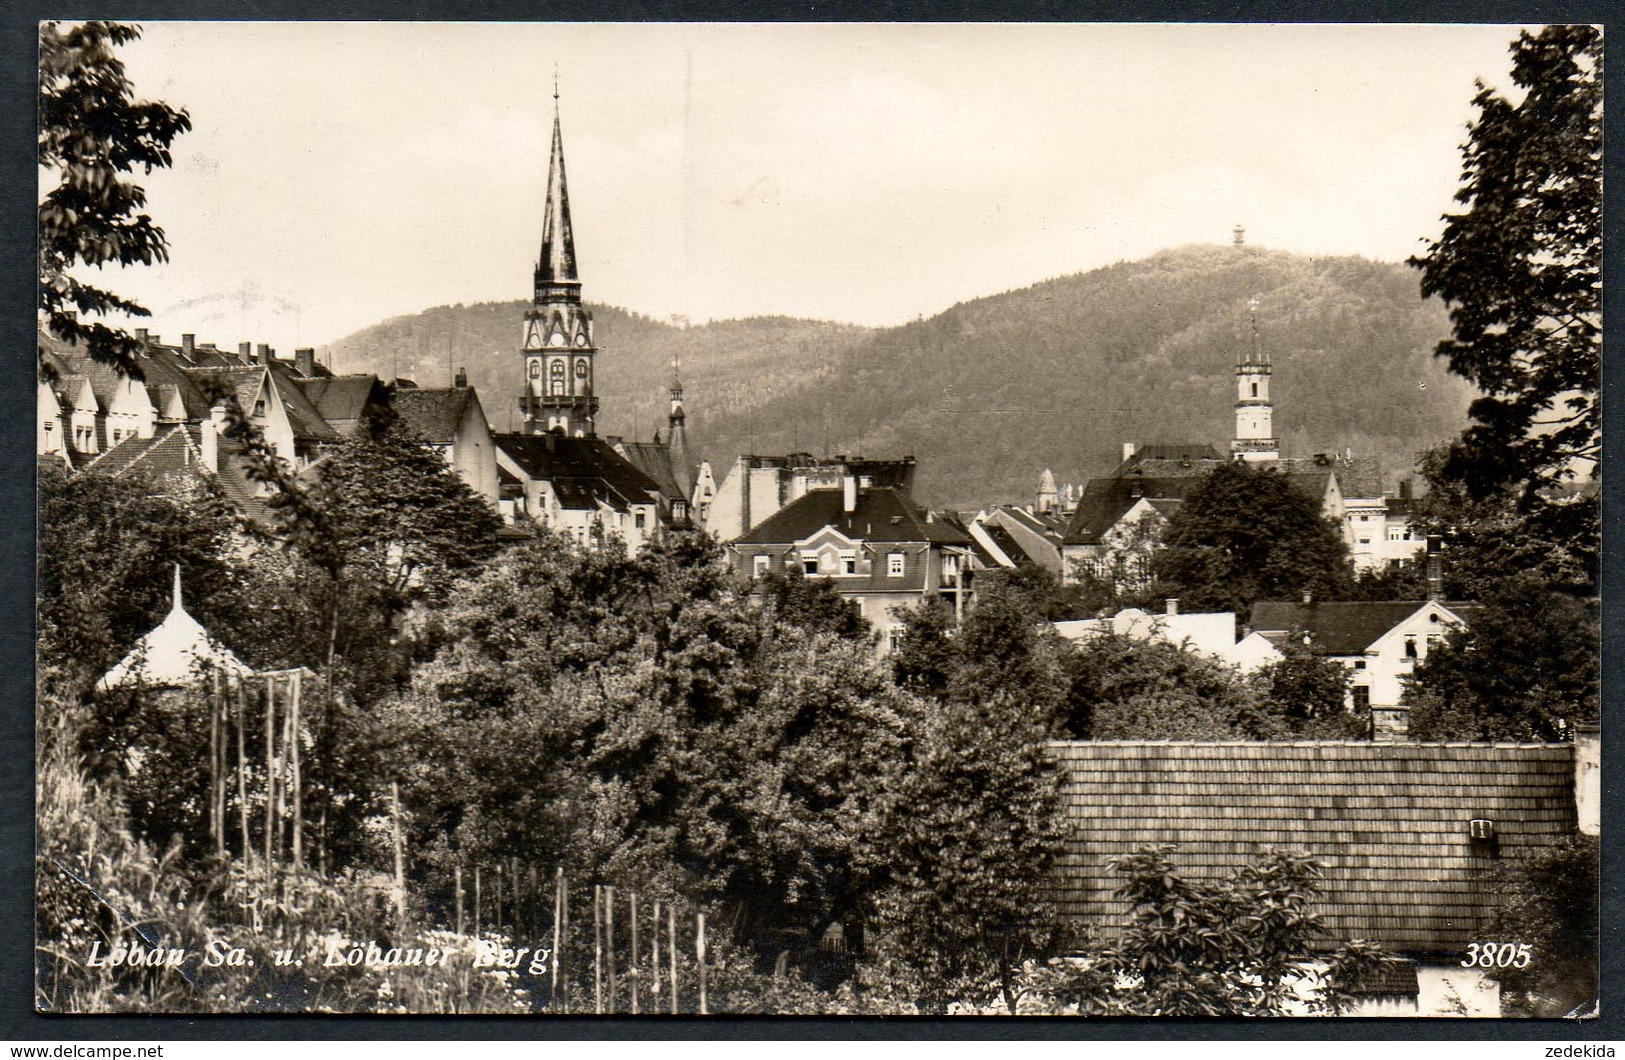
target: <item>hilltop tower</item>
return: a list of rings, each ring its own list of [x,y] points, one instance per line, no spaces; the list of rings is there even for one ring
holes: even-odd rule
[[[1250,462],[1272,462],[1280,459],[1279,443],[1273,432],[1272,418],[1273,412],[1269,390],[1272,368],[1268,354],[1261,351],[1258,339],[1257,314],[1258,302],[1256,298],[1249,301],[1251,341],[1238,358],[1237,374],[1236,432],[1231,446],[1232,458]]]
[[[594,390],[595,353],[591,313],[582,305],[569,208],[559,112],[557,83],[555,79],[552,137],[540,254],[534,272],[533,305],[525,314],[523,331],[524,389],[521,401],[525,434],[538,434],[557,430],[571,437],[593,437],[599,402]]]

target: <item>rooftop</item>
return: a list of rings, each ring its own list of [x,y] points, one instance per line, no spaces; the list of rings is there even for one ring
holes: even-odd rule
[[[1254,743],[1106,742],[1054,742],[1052,752],[1064,768],[1063,801],[1072,830],[1059,863],[1058,911],[1109,935],[1127,922],[1127,905],[1112,894],[1121,881],[1105,862],[1152,844],[1175,844],[1175,866],[1194,879],[1218,879],[1274,848],[1304,850],[1326,862],[1320,911],[1336,939],[1366,938],[1399,953],[1457,952],[1473,941],[1489,903],[1484,875],[1498,860],[1468,837],[1468,821],[1487,818],[1495,824],[1500,862],[1525,858],[1551,846],[1576,827],[1572,744],[1433,744],[1345,742]]]

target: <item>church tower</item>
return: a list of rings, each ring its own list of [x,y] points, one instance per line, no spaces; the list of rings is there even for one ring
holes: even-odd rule
[[[670,390],[669,432],[667,441],[674,480],[686,499],[692,500],[695,482],[686,433],[686,412],[684,406],[684,392],[680,377],[680,359],[674,356],[672,362],[673,375]]]
[[[1249,345],[1238,358],[1237,371],[1236,433],[1231,446],[1233,459],[1251,462],[1271,462],[1280,459],[1278,439],[1273,436],[1272,407],[1269,390],[1272,368],[1268,354],[1260,351],[1256,314],[1258,306],[1257,298],[1249,302],[1251,336]]]
[[[594,391],[595,353],[591,313],[582,305],[569,207],[555,77],[553,128],[541,248],[534,274],[533,307],[525,314],[523,336],[524,390],[521,402],[525,433],[537,434],[558,430],[571,437],[593,437],[599,403]]]

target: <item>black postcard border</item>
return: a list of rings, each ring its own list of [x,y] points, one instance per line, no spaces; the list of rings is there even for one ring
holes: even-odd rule
[[[395,21],[1005,21],[1525,23],[1582,22],[1606,24],[1601,2],[1524,3],[1442,0],[1317,3],[1312,0],[1270,0],[1249,4],[1195,0],[963,0],[940,4],[710,0],[577,0],[571,4],[484,0],[454,6],[444,0],[349,0],[336,4],[306,0],[105,2],[94,12],[66,12],[26,0],[7,6],[0,32],[0,305],[0,539],[0,1038],[14,1041],[247,1039],[514,1040],[666,1039],[689,1040],[859,1039],[960,1040],[1515,1040],[1582,1042],[1625,1038],[1624,890],[1620,840],[1625,792],[1617,769],[1609,766],[1622,713],[1625,651],[1604,649],[1602,1017],[1588,1021],[1395,1019],[1243,1021],[963,1018],[622,1017],[270,1016],[165,1017],[40,1015],[33,1009],[33,752],[34,572],[33,331],[27,308],[34,300],[33,259],[37,171],[33,163],[37,21],[47,18],[107,17],[130,21],[209,19]],[[1620,466],[1620,416],[1625,413],[1625,354],[1606,352],[1620,335],[1619,277],[1621,151],[1605,157],[1605,261],[1604,450],[1608,463]],[[1604,489],[1603,644],[1625,646],[1625,565],[1616,554],[1625,515],[1618,491]],[[1605,139],[1625,143],[1618,69],[1605,74]]]

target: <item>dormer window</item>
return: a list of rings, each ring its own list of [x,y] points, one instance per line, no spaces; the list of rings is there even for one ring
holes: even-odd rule
[[[263,398],[255,401],[252,415],[256,418],[264,418],[266,411],[266,404]]]

